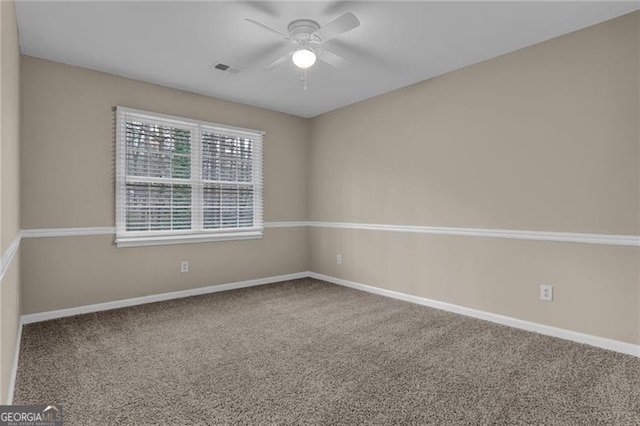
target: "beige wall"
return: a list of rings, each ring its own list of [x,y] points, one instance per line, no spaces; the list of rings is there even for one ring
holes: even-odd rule
[[[1,135],[2,140],[0,169],[1,173],[1,216],[2,228],[0,246],[3,254],[14,240],[20,229],[20,154],[19,150],[20,116],[20,60],[15,13],[15,6],[13,2],[3,2],[2,51],[1,61],[2,73],[2,112]]]
[[[310,267],[313,271],[377,287],[543,324],[631,343],[637,343],[637,249],[599,245],[533,241],[362,230],[312,228],[311,233]],[[554,284],[554,299],[552,303],[539,301],[539,285],[544,283]],[[343,265],[336,265],[335,253],[343,254]]]
[[[26,266],[23,270],[23,310],[26,314],[182,290],[305,271],[307,258],[306,247],[306,233],[304,229],[267,229],[264,238],[259,240],[243,240],[227,242],[117,249],[112,246],[113,236],[83,236],[60,238],[24,239],[21,244]],[[190,261],[190,273],[179,273],[180,263],[182,259]]]
[[[20,56],[14,2],[2,1],[0,5],[0,174],[0,254],[5,256],[9,247],[20,231],[20,163],[19,159],[20,123]],[[16,339],[19,325],[20,307],[20,257],[18,252],[13,258],[0,283],[0,340],[2,349],[0,353],[0,403],[5,404],[7,397],[12,367],[14,359]]]
[[[310,154],[309,207],[310,220],[409,225],[624,234],[639,234],[638,46],[638,13],[629,15],[313,118]],[[517,241],[471,237],[404,235],[390,232],[313,229],[310,238],[310,262],[313,271],[474,308],[638,344],[638,249],[633,247],[589,246],[571,243]],[[556,300],[551,303],[538,301],[539,284],[554,284]],[[335,266],[335,254],[346,256],[342,267]]]
[[[630,15],[392,92],[315,118],[312,123],[313,143],[311,151],[310,220],[352,221],[421,225],[632,234],[638,234],[638,180],[636,127],[637,85],[636,18]]]
[[[23,182],[22,217],[24,229],[66,227],[111,226],[115,225],[114,212],[114,115],[112,108],[118,105],[150,111],[225,124],[266,130],[264,159],[265,203],[265,221],[302,220],[306,215],[306,183],[308,127],[306,120],[292,116],[107,74],[26,56],[23,56],[22,80],[24,117],[23,122],[22,173]]]
[[[264,171],[265,221],[303,221],[307,216],[306,184],[309,132],[307,120],[292,116],[31,57],[22,57],[23,116],[22,155],[23,229],[114,226],[114,115],[111,109],[118,105],[225,124],[265,130]],[[223,283],[304,271],[307,267],[306,229],[295,229],[268,229],[261,240],[220,242],[159,247],[114,248],[112,236],[99,236],[29,239],[23,241],[23,306],[25,314]],[[178,273],[181,260],[189,260],[191,272]]]

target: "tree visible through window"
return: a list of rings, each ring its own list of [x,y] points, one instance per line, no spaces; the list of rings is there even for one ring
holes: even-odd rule
[[[117,246],[142,245],[238,238],[255,238],[262,236],[262,132],[223,126],[191,120],[165,116],[118,107],[117,116]]]

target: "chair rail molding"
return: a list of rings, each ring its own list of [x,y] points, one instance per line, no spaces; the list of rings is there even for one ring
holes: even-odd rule
[[[622,246],[640,247],[640,235],[633,235],[544,231],[517,230],[484,228],[444,227],[360,223],[350,222],[304,221],[274,221],[264,223],[264,227],[269,229],[278,228],[298,228],[303,227],[366,230],[441,235],[479,237],[542,241],[576,243]],[[69,228],[22,229],[22,238],[39,238],[115,234],[115,227],[75,227]]]

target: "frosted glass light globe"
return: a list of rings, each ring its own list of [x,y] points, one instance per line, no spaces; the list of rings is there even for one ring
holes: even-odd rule
[[[306,69],[314,65],[316,61],[316,54],[312,51],[308,49],[298,49],[293,55],[292,58],[293,63],[298,67],[302,69]]]

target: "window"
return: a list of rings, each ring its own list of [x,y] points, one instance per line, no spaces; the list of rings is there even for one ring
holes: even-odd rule
[[[238,239],[261,238],[263,232],[262,209],[262,139],[265,132],[226,126],[118,107],[116,130],[116,245],[120,247]]]

